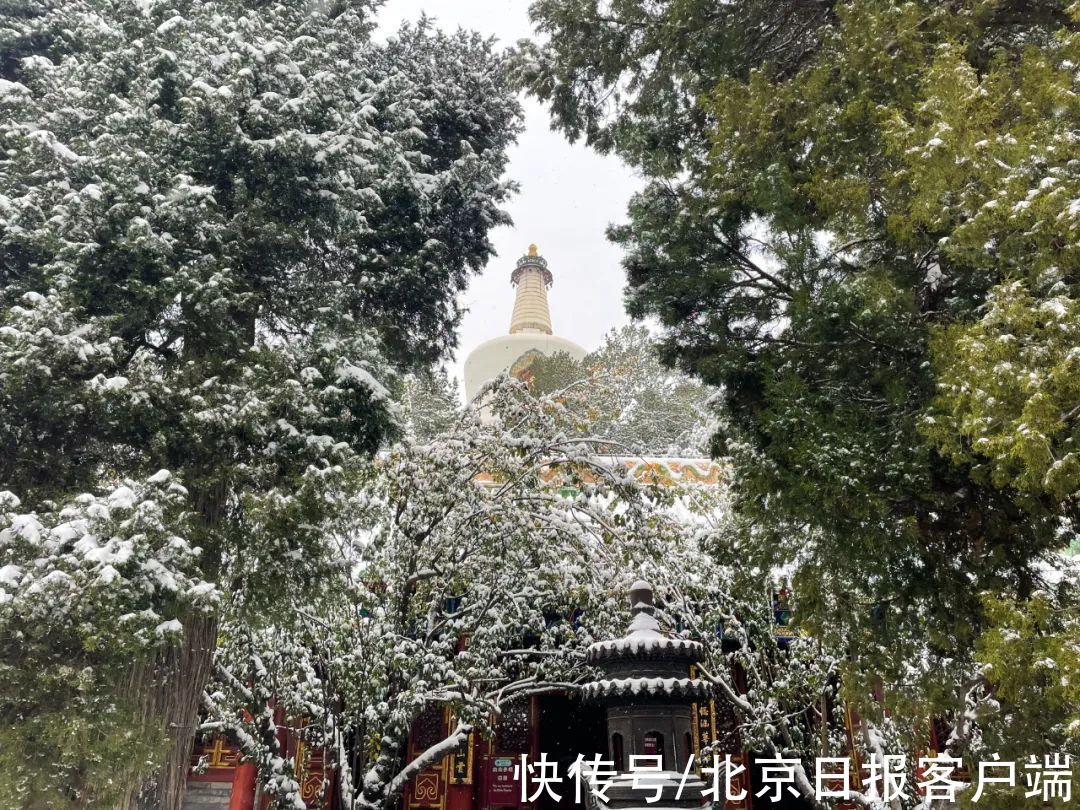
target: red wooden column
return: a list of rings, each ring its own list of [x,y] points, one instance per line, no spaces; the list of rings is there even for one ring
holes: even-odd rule
[[[240,765],[235,769],[231,796],[228,810],[253,810],[256,783],[257,769],[255,765],[249,762]]]

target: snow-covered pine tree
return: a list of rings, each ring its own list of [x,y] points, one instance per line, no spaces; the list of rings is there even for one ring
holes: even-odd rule
[[[601,346],[578,362],[564,353],[537,359],[530,367],[533,389],[541,394],[562,390],[561,397],[577,399],[587,416],[590,435],[615,442],[627,451],[649,455],[707,456],[712,425],[707,406],[712,393],[708,386],[662,363],[655,340],[647,328],[640,324],[631,324],[607,333]]]
[[[183,521],[166,527],[198,553],[187,575],[245,593],[250,611],[269,611],[309,585],[324,566],[323,522],[332,506],[324,495],[357,455],[372,451],[393,428],[385,389],[371,372],[394,360],[430,361],[450,348],[459,314],[454,296],[491,253],[487,231],[507,219],[498,207],[511,188],[500,179],[520,112],[489,43],[464,33],[444,37],[422,24],[405,28],[383,45],[371,42],[373,3],[82,0],[29,2],[5,7],[0,36],[7,47],[0,65],[0,484],[22,503],[8,520],[6,538],[30,520],[61,525],[67,504],[166,469],[185,494]],[[135,705],[168,749],[134,800],[137,806],[176,809],[183,791],[191,730],[217,633],[213,606],[184,597],[156,602],[152,593],[134,590],[142,599],[130,612],[153,611],[155,622],[180,622],[175,643],[143,646],[123,683],[102,669],[96,685]],[[0,589],[2,636],[34,615],[21,571],[44,577],[70,553],[81,553],[78,535],[65,531],[48,544],[40,533],[0,543],[0,566],[12,566]],[[40,672],[64,666],[66,643],[35,624]],[[99,591],[87,584],[57,594],[56,612],[83,610]],[[61,786],[72,802],[92,801],[105,787],[86,780]],[[139,552],[112,567],[122,580],[146,574]],[[2,723],[16,728],[35,708],[4,702]],[[106,630],[89,621],[72,626],[82,645]],[[163,582],[183,573],[157,562]],[[28,802],[15,778],[15,805]]]
[[[460,416],[463,409],[461,393],[456,380],[442,368],[420,370],[402,376],[399,398],[399,422],[404,433],[422,441],[431,439],[449,430]]]
[[[144,482],[123,482],[105,496],[81,495],[63,508],[27,514],[11,493],[3,493],[0,517],[0,689],[4,722],[0,730],[0,798],[7,807],[57,808],[88,805],[121,806],[133,782],[164,751],[165,735],[159,723],[140,715],[138,703],[117,689],[131,678],[131,663],[175,645],[185,630],[176,617],[181,610],[200,616],[213,611],[218,603],[218,590],[199,575],[198,552],[184,537],[190,519],[189,494],[163,470]]]

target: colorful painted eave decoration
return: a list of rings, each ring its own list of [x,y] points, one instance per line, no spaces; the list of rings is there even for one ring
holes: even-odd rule
[[[710,459],[683,459],[656,457],[639,457],[599,456],[592,459],[596,464],[611,467],[623,466],[641,483],[668,486],[681,484],[721,486],[727,478],[725,466]],[[543,475],[545,481],[554,481],[562,474],[559,466],[546,469]],[[580,470],[580,478],[589,483],[595,482],[596,474],[588,469]],[[489,473],[481,473],[475,479],[482,483],[495,482]]]

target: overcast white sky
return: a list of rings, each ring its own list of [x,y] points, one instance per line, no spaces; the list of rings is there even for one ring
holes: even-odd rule
[[[550,131],[548,113],[538,104],[527,99],[525,129],[511,155],[509,174],[522,188],[508,207],[515,226],[496,230],[491,236],[499,254],[472,283],[462,299],[469,310],[462,324],[455,368],[460,380],[465,355],[480,342],[507,333],[514,299],[509,279],[515,261],[535,241],[555,276],[550,301],[554,332],[591,350],[596,348],[605,332],[628,321],[621,302],[624,282],[619,249],[603,237],[607,224],[624,220],[625,204],[641,182],[616,158],[600,156],[580,144],[570,145],[561,134]],[[529,0],[388,0],[379,15],[382,33],[396,29],[402,20],[414,20],[425,10],[444,29],[466,28],[497,37],[501,45],[509,45],[532,33],[527,14]]]

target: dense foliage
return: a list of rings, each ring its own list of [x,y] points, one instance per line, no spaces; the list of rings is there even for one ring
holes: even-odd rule
[[[706,455],[711,423],[707,407],[710,394],[708,388],[686,375],[666,367],[660,361],[651,334],[642,326],[630,325],[609,332],[600,347],[578,362],[564,353],[535,359],[528,368],[532,388],[539,394],[558,393],[565,400],[575,400],[579,406],[576,410],[586,416],[590,435],[613,443],[611,451],[666,456],[699,457]]]
[[[165,731],[142,716],[138,702],[117,694],[117,685],[131,676],[131,660],[176,641],[184,629],[174,617],[180,609],[212,610],[217,603],[217,589],[198,575],[197,552],[179,534],[185,526],[184,508],[188,493],[162,471],[143,484],[120,485],[105,497],[81,496],[57,512],[21,514],[18,501],[6,492],[0,546],[8,563],[0,567],[0,650],[0,680],[4,687],[5,722],[0,733],[0,795],[10,807],[48,807],[83,806],[87,801],[116,806],[130,790],[131,781],[164,751]]]
[[[336,512],[331,493],[351,465],[395,430],[387,391],[394,363],[425,365],[453,347],[458,293],[491,254],[487,231],[507,218],[499,208],[511,188],[501,177],[520,113],[489,43],[463,32],[445,36],[420,23],[379,44],[371,40],[373,3],[79,0],[6,3],[0,20],[0,485],[22,503],[5,521],[0,550],[0,636],[6,646],[0,719],[8,752],[35,746],[30,719],[48,712],[55,695],[39,691],[40,705],[19,685],[65,681],[73,662],[88,662],[81,683],[108,691],[157,730],[179,729],[160,772],[143,790],[143,806],[177,808],[186,772],[188,737],[216,633],[215,609],[180,595],[159,604],[155,591],[137,588],[157,541],[139,534],[126,565],[112,565],[117,584],[99,589],[106,562],[87,554],[77,534],[26,536],[20,525],[65,526],[71,507],[168,469],[178,503],[157,506],[164,532],[191,551],[157,563],[161,579],[186,575],[244,595],[250,620],[257,625],[318,579],[326,560],[324,523]],[[170,642],[114,652],[138,663],[118,680],[102,630],[114,630],[110,593],[129,588],[128,611],[182,624]],[[63,781],[31,757],[0,772],[0,793],[8,806],[40,805],[25,787]],[[56,621],[36,623],[36,582],[61,579],[72,553],[87,570],[55,594]],[[82,746],[87,722],[108,739],[111,714],[90,700],[70,704],[71,746]],[[68,800],[80,803],[116,786],[93,785],[90,771],[71,764],[81,781],[66,786]],[[65,740],[53,734],[58,762],[69,760]],[[14,655],[33,631],[33,655]]]
[[[639,577],[656,583],[666,630],[703,641],[702,674],[742,711],[741,746],[794,756],[843,755],[844,737],[827,731],[826,719],[837,729],[838,651],[809,638],[782,648],[774,640],[774,617],[760,576],[743,571],[733,555],[711,560],[706,548],[726,523],[724,487],[674,482],[658,486],[627,476],[622,462],[603,455],[607,444],[574,427],[587,424],[588,412],[559,394],[538,398],[518,381],[503,379],[492,388],[484,412],[471,410],[431,441],[403,440],[359,476],[335,532],[340,565],[278,625],[255,633],[243,620],[227,619],[203,728],[228,732],[259,767],[261,785],[280,807],[299,807],[297,776],[278,746],[280,726],[302,716],[304,740],[335,764],[341,807],[381,810],[398,806],[408,780],[461,748],[469,734],[491,736],[513,701],[554,690],[573,695],[599,674],[584,663],[583,649],[591,641],[621,637],[628,623],[627,587]],[[452,718],[443,733],[416,750],[406,743],[416,720],[433,709]],[[225,614],[242,616],[242,604],[231,603]],[[881,739],[891,725],[882,717]]]
[[[409,779],[454,752],[470,734],[492,734],[493,722],[514,699],[554,689],[574,690],[586,675],[581,648],[598,634],[609,637],[625,623],[624,587],[643,572],[664,570],[666,551],[683,546],[694,549],[695,527],[669,510],[680,493],[642,485],[627,476],[622,466],[596,454],[603,449],[586,433],[571,432],[562,403],[532,396],[521,382],[504,379],[491,390],[485,411],[470,410],[433,439],[406,438],[358,473],[343,498],[348,504],[332,532],[337,564],[276,626],[254,633],[245,621],[242,601],[230,602],[224,643],[218,654],[206,728],[230,728],[259,767],[261,779],[285,807],[295,800],[295,777],[280,778],[291,767],[277,749],[277,721],[267,707],[272,696],[285,718],[304,717],[307,743],[324,748],[336,770],[343,807],[388,808],[396,806]],[[433,708],[453,715],[445,735],[423,750],[410,751],[406,741],[416,719]],[[715,493],[685,507],[705,522],[715,507]]]
[[[1080,402],[1077,391],[1080,266],[1077,262],[1077,64],[1080,59],[1078,12],[1066,2],[991,0],[705,4],[672,0],[539,0],[531,10],[548,43],[522,46],[517,74],[529,91],[550,102],[556,126],[630,162],[652,181],[629,205],[629,222],[610,233],[625,249],[630,311],[661,320],[663,358],[723,389],[723,415],[713,449],[734,461],[736,506],[745,528],[736,542],[745,564],[793,570],[803,629],[846,647],[850,695],[862,704],[880,680],[893,708],[954,718],[956,752],[1023,757],[1030,747],[1076,746],[1075,731],[1047,718],[1076,715],[1075,697],[1045,685],[1021,697],[1015,684],[1040,682],[1010,651],[1011,629],[1022,625],[1070,680],[1076,663],[1063,640],[1077,627],[1076,604],[1056,553],[1075,537],[1080,477],[1076,463]]]
[[[948,749],[971,760],[1080,751],[1077,573],[1057,553],[1075,538],[1080,489],[1080,164],[1077,141],[1080,8],[1059,0],[536,0],[531,9],[545,43],[522,43],[513,66],[517,81],[550,104],[557,128],[625,159],[649,180],[611,236],[625,248],[630,313],[660,322],[658,355],[640,327],[617,332],[581,365],[559,355],[532,367],[532,389],[501,379],[480,411],[458,411],[454,386],[428,368],[453,347],[460,289],[490,256],[489,228],[506,222],[504,168],[520,112],[489,42],[412,25],[382,44],[371,41],[375,1],[19,0],[0,11],[0,799],[10,807],[179,807],[195,715],[239,744],[277,807],[299,807],[297,775],[279,747],[279,723],[299,717],[305,741],[333,761],[346,807],[390,810],[411,775],[448,754],[523,694],[555,687],[573,693],[589,676],[580,647],[624,627],[623,587],[638,576],[657,582],[664,621],[707,644],[701,672],[737,711],[744,748],[799,757],[847,754],[840,713],[846,699],[862,713],[860,752],[924,750],[931,715],[950,729]],[[645,487],[603,452],[699,453],[704,427],[733,474],[730,505],[723,490]],[[792,577],[800,639],[777,646],[768,598],[775,576]],[[455,721],[436,745],[410,753],[409,728],[431,705],[447,706]],[[716,424],[703,418],[707,386],[718,389]],[[998,793],[978,806],[1014,807],[1019,798]],[[400,429],[407,438],[371,460]]]
[[[398,421],[403,433],[421,441],[431,440],[449,430],[461,416],[463,408],[462,396],[457,379],[450,376],[444,368],[418,370],[401,377],[400,390],[394,398],[398,405]]]

